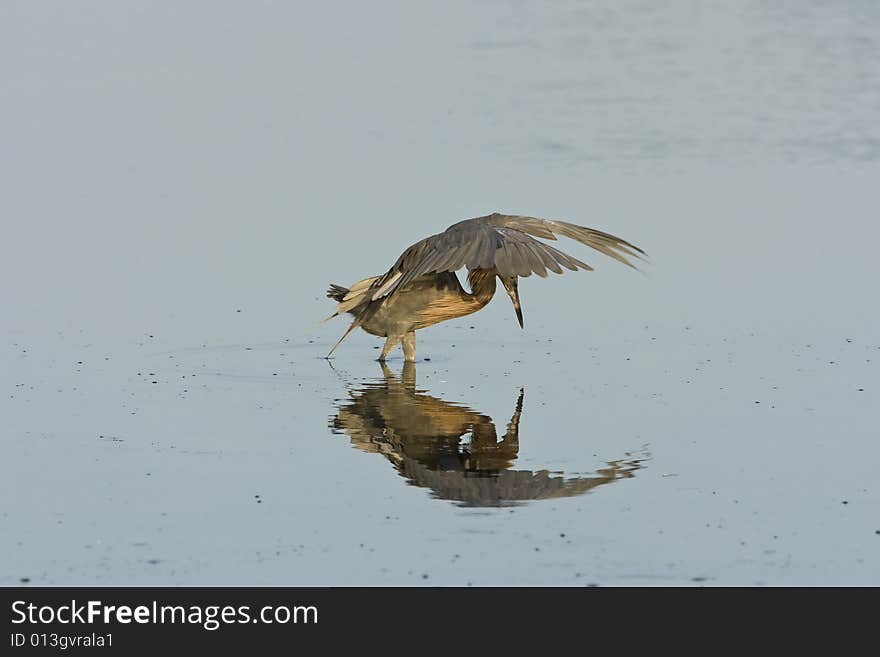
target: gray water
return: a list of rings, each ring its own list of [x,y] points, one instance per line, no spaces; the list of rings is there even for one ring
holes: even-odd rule
[[[874,2],[354,2],[321,3],[4,2],[0,8],[0,306],[2,457],[0,468],[0,584],[569,585],[880,584],[880,452],[876,424],[880,387],[880,306],[877,302],[880,175],[880,5]],[[641,275],[574,242],[556,244],[597,270],[520,281],[525,330],[503,294],[478,314],[420,331],[417,364],[404,368],[399,350],[384,371],[375,361],[380,339],[353,333],[328,362],[323,358],[348,322],[319,322],[334,310],[325,288],[385,272],[406,246],[459,220],[498,210],[568,220],[621,235],[649,252]]]

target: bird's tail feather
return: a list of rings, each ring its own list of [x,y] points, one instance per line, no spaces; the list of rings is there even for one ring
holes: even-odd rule
[[[334,284],[330,285],[327,291],[327,297],[339,302],[335,313],[323,320],[325,322],[344,313],[349,313],[357,318],[361,317],[370,302],[370,292],[372,284],[380,277],[371,277],[355,283],[349,288]]]
[[[356,283],[349,289],[334,284],[328,289],[327,296],[339,302],[336,312],[332,317],[347,312],[357,317],[363,312],[363,306],[369,303],[369,293],[372,283],[379,277],[370,277]]]
[[[340,303],[344,300],[345,295],[349,293],[349,289],[336,284],[330,284],[326,296]],[[336,317],[340,314],[340,311],[338,310],[328,317],[322,320],[322,323],[330,320]]]
[[[349,291],[349,289],[339,285],[334,284],[330,284],[330,285],[327,291],[327,297],[333,299],[338,302],[342,302],[345,296]]]

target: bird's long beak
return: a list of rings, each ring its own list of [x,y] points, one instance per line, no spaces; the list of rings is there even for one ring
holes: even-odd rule
[[[518,278],[515,276],[508,278],[501,278],[502,283],[513,304],[520,327],[524,329],[523,318],[517,284]]]

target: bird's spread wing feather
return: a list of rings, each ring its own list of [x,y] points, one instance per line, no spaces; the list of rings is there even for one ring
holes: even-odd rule
[[[579,269],[592,270],[591,266],[557,249],[534,238],[556,240],[558,235],[576,240],[626,265],[635,268],[629,257],[640,258],[645,252],[628,242],[611,234],[562,221],[496,213],[487,216],[466,220],[452,225],[444,232],[419,241],[405,250],[387,273],[372,282],[370,300],[375,301],[388,296],[420,276],[432,273],[458,270],[464,267],[471,269],[496,269],[501,276],[528,276],[535,273],[544,278],[548,269],[561,275],[563,267],[573,271]]]

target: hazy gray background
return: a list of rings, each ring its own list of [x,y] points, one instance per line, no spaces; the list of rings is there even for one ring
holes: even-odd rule
[[[3,2],[0,6],[0,372],[3,457],[0,461],[0,584],[128,584],[880,584],[880,536],[877,423],[880,306],[877,302],[880,184],[880,6],[875,2],[348,2]],[[465,509],[404,481],[384,457],[354,449],[327,426],[342,400],[380,376],[370,335],[354,335],[336,352],[335,372],[321,359],[348,322],[317,323],[333,309],[323,290],[383,272],[410,243],[457,221],[496,210],[565,219],[622,235],[650,252],[644,277],[574,243],[558,245],[597,267],[595,272],[521,281],[525,332],[503,295],[481,313],[419,333],[418,385],[435,397],[490,415],[501,433],[524,386],[518,469],[586,476],[628,453],[644,460],[635,474],[581,496],[499,509]]]

